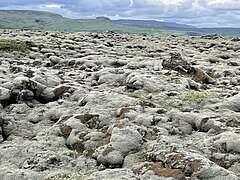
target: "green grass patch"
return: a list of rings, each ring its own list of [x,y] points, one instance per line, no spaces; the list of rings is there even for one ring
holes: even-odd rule
[[[184,95],[183,95],[178,98],[183,101],[193,101],[197,103],[199,103],[206,99],[210,97],[210,94],[205,92],[194,91],[190,91]]]
[[[173,99],[174,98],[168,98],[164,99],[158,100],[155,102],[158,106],[159,107],[167,110],[171,110],[173,107],[171,104],[171,103]]]
[[[161,107],[165,109],[169,110],[173,108],[178,108],[180,109],[188,106],[197,109],[202,108],[203,105],[205,105],[207,99],[215,97],[214,96],[214,94],[206,92],[193,91],[189,91],[185,93],[180,95],[169,97],[164,99],[160,99],[155,102],[157,104]]]
[[[83,154],[78,152],[75,150],[70,150],[65,152],[62,154],[73,158],[77,158],[81,156]]]
[[[64,174],[60,174],[53,176],[48,176],[43,179],[46,180],[89,180],[89,177],[80,172],[78,173],[72,173],[74,174],[67,175],[63,173]]]
[[[24,42],[20,42],[12,40],[6,39],[0,39],[0,51],[8,52],[19,51],[23,52],[27,51],[28,47],[26,43]]]
[[[128,93],[128,96],[139,99],[141,101],[150,102],[156,105],[156,107],[161,108],[163,108],[167,110],[171,110],[173,108],[179,108],[189,106],[198,109],[202,107],[206,102],[209,98],[213,98],[217,96],[212,93],[207,92],[193,91],[192,90],[190,91],[184,92],[184,93],[180,95],[172,96],[164,98],[158,98],[148,99],[147,97],[149,93],[145,92],[146,91],[140,92],[138,92]]]

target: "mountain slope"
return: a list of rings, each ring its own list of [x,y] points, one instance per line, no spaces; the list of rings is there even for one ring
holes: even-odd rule
[[[52,13],[46,12],[37,11],[19,10],[0,10],[0,28],[14,28],[12,29],[18,28],[22,28],[22,29],[26,28],[33,29],[37,29],[49,24],[56,22],[63,21],[66,19],[60,15]]]
[[[162,22],[154,20],[136,20],[124,19],[120,19],[118,20],[114,20],[115,23],[122,24],[129,24],[140,25],[156,27],[173,28],[195,28],[195,27],[184,24],[181,24],[169,22]]]
[[[217,34],[231,36],[240,36],[240,28],[195,28],[195,27],[183,24],[172,23],[155,21],[153,20],[111,20],[106,17],[99,17],[95,19],[72,19],[66,18],[58,14],[47,12],[36,11],[26,10],[0,10],[0,29],[27,29],[36,30],[59,31],[73,32],[75,31],[100,32],[109,30],[111,31],[129,33],[144,33],[164,35],[190,35],[192,36],[210,34]]]
[[[186,32],[179,30],[170,30],[166,28],[154,27],[145,26],[141,25],[127,24],[129,25],[123,24],[118,24],[111,21],[105,18],[87,19],[71,19],[63,17],[57,14],[46,12],[37,11],[13,10],[0,10],[0,29],[26,29],[41,30],[64,31],[70,31],[68,32],[75,31],[104,31],[108,30],[120,32],[135,33],[146,33],[169,34],[184,35]]]

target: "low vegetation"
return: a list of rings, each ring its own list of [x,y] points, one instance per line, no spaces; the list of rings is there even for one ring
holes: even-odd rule
[[[186,93],[174,96],[166,97],[168,98],[152,99],[150,100],[146,97],[150,94],[146,92],[139,92],[137,93],[135,92],[127,94],[131,97],[137,98],[141,101],[147,102],[151,102],[157,106],[157,107],[162,108],[169,110],[170,110],[179,106],[181,106],[181,104],[188,104],[188,105],[197,109],[201,108],[201,107],[208,98],[214,98],[215,96],[211,93],[206,92],[194,91],[191,90]]]
[[[190,101],[198,103],[200,103],[204,100],[209,97],[209,94],[205,92],[191,91],[186,94],[181,96],[180,99],[183,101]]]
[[[79,173],[75,173],[70,175],[60,174],[58,174],[54,176],[45,177],[44,180],[88,180],[89,178],[82,173],[80,171]]]
[[[71,151],[67,151],[63,153],[65,155],[73,158],[77,158],[81,156],[83,154],[81,153],[80,153],[75,150],[69,150]]]
[[[0,39],[0,51],[8,52],[19,51],[23,52],[27,51],[28,47],[26,43],[24,42],[20,42],[12,40],[6,39]]]

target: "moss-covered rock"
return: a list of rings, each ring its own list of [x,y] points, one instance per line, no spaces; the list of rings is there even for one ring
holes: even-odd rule
[[[22,42],[13,40],[5,39],[0,39],[0,51],[9,52],[15,51],[19,51],[23,52],[27,51],[28,47],[28,46],[26,42]]]

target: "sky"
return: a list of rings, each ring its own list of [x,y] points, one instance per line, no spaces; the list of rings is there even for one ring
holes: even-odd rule
[[[37,10],[53,12],[60,14],[65,17],[77,19],[86,18],[94,18],[100,16],[106,16],[112,19],[142,19],[146,20],[148,19],[161,21],[182,23],[199,27],[236,27],[240,28],[240,0],[0,0],[0,9]]]

